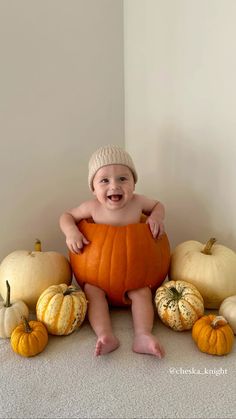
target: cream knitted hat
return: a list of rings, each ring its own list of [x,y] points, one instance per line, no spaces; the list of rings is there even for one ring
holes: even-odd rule
[[[116,145],[109,145],[102,147],[95,151],[92,155],[89,161],[89,166],[88,181],[89,187],[92,191],[94,190],[93,185],[93,180],[96,173],[101,167],[106,166],[112,164],[118,164],[126,166],[131,170],[134,178],[134,182],[136,183],[138,178],[136,170],[133,162],[129,154],[123,149]]]

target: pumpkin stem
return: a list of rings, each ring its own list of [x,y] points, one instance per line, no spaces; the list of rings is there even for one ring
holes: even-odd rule
[[[210,238],[205,245],[204,249],[200,252],[207,255],[211,255],[212,254],[211,249],[214,244],[217,240],[216,238]]]
[[[228,323],[226,319],[222,316],[216,316],[211,323],[212,328],[216,329],[227,324]]]
[[[181,294],[175,287],[171,287],[170,290],[173,294],[174,299],[179,300],[181,298]]]
[[[38,239],[35,240],[34,250],[37,251],[41,252],[42,250],[41,245],[41,241]]]
[[[24,315],[23,317],[22,315],[22,320],[24,325],[24,329],[26,333],[30,333],[32,332],[32,328],[30,327],[29,323]]]
[[[10,299],[10,286],[8,281],[6,279],[7,293],[5,307],[9,307],[11,306]]]
[[[78,290],[78,289],[74,287],[72,288],[73,287],[69,288],[68,286],[67,291],[66,289],[63,293],[64,296],[69,295],[73,292],[79,291]]]

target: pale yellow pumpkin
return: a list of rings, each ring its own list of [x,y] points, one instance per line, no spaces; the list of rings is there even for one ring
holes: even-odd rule
[[[236,335],[236,294],[225,299],[221,304],[219,310],[219,314],[223,316],[228,322],[232,329],[235,335]]]
[[[0,338],[9,338],[12,332],[21,322],[23,315],[27,320],[29,316],[29,310],[27,306],[23,301],[19,300],[15,300],[11,301],[10,296],[10,286],[7,280],[6,283],[7,293],[6,302],[0,302]]]
[[[63,283],[71,284],[72,275],[70,265],[67,259],[61,254],[53,251],[45,252],[41,251],[41,246],[40,241],[36,241],[35,247],[35,251],[18,250],[11,253],[3,260],[0,266],[0,292],[3,298],[6,299],[6,294],[5,283],[6,279],[10,282],[12,290],[12,298],[15,299],[23,300],[31,310],[34,310],[38,299],[42,292],[51,285]]]
[[[204,304],[205,308],[218,309],[222,301],[229,296],[236,294],[236,253],[232,250],[219,244],[215,244],[216,239],[210,239],[205,245],[197,241],[187,241],[180,244],[175,248],[171,256],[169,275],[170,280],[183,280],[195,285],[201,294],[204,300]]]
[[[87,309],[87,301],[84,292],[72,286],[68,286],[64,284],[51,286],[44,291],[39,298],[36,307],[36,315],[38,320],[43,322],[50,334],[57,335],[68,335],[81,325],[85,317]]]
[[[155,302],[158,314],[163,323],[167,326],[176,331],[182,331],[191,329],[196,320],[204,314],[204,309],[203,298],[195,286],[184,281],[170,281],[165,283],[157,289],[155,296]]]

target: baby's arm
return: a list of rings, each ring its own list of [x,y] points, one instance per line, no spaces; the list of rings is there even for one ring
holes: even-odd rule
[[[81,220],[91,217],[92,207],[92,201],[86,201],[79,206],[75,208],[71,209],[67,211],[62,214],[59,221],[61,230],[65,234],[66,238],[66,243],[69,249],[73,253],[81,253],[84,245],[89,244],[89,242],[83,234],[79,230],[76,224]]]
[[[139,196],[139,197],[141,201],[142,210],[144,214],[149,216],[148,217],[146,223],[148,223],[151,231],[154,238],[157,238],[164,234],[165,230],[164,224],[165,210],[163,204],[159,201],[153,200],[146,197],[142,195]]]

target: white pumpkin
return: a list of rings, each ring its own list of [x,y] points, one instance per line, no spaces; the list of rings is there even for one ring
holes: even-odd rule
[[[171,256],[169,275],[170,280],[181,280],[186,281],[195,285],[201,294],[204,300],[204,304],[205,308],[214,309],[218,309],[222,301],[229,296],[236,294],[236,253],[232,250],[220,244],[215,244],[216,239],[210,239],[205,245],[197,241],[187,241],[180,244],[175,248]]]
[[[233,331],[236,336],[236,295],[232,295],[224,300],[221,304],[219,310],[219,314],[223,316],[226,319],[233,330]]]
[[[29,310],[26,304],[22,301],[18,300],[10,301],[10,286],[7,280],[6,282],[7,288],[7,295],[6,302],[0,302],[0,338],[9,338],[13,330],[20,324],[22,320],[22,316],[28,319],[29,315]]]
[[[70,284],[72,276],[69,261],[61,254],[53,251],[45,252],[41,251],[41,243],[37,239],[34,251],[20,250],[15,251],[8,255],[2,262],[0,266],[0,292],[3,298],[6,299],[6,294],[5,283],[6,279],[10,282],[12,289],[12,298],[22,300],[27,304],[30,309],[34,310],[39,297],[45,289],[52,285],[56,285],[62,283]]]

